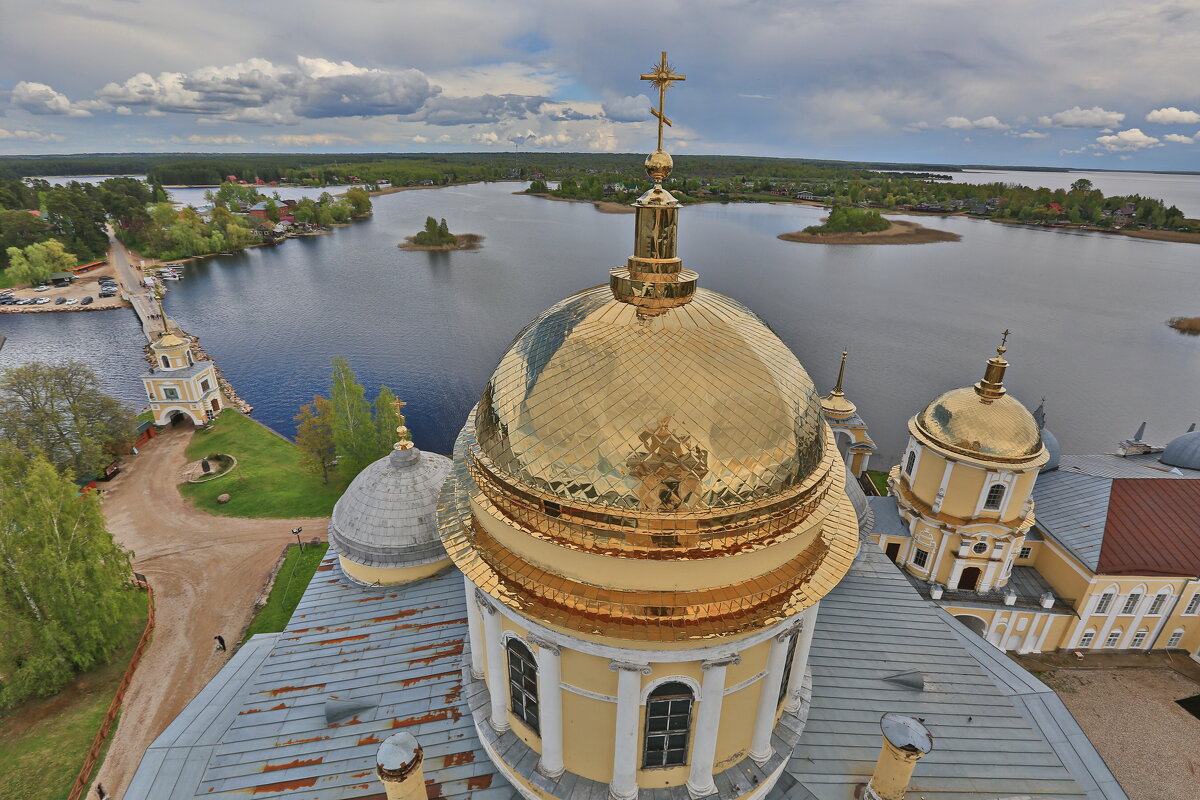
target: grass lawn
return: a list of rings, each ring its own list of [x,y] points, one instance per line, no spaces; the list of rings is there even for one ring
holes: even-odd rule
[[[256,518],[321,517],[330,515],[334,504],[345,488],[346,482],[335,471],[327,484],[302,468],[295,445],[236,411],[227,410],[218,416],[211,430],[195,432],[186,452],[188,460],[197,460],[215,453],[231,454],[238,460],[238,466],[225,477],[200,484],[183,483],[179,487],[182,494],[199,508],[216,515]],[[216,498],[226,492],[232,499],[223,505],[217,503]]]
[[[889,494],[887,484],[888,474],[887,472],[867,470],[867,474],[877,490],[880,496],[886,496]]]
[[[329,545],[322,543],[318,545],[305,545],[302,553],[297,546],[290,546],[265,604],[255,615],[245,634],[243,641],[254,634],[280,632],[284,629],[308,585],[325,555]]]
[[[50,698],[27,702],[0,719],[0,797],[27,800],[61,800],[67,796],[110,704],[146,623],[145,608],[124,634],[126,642],[108,664],[81,675],[61,692]],[[114,725],[108,743],[116,732]]]

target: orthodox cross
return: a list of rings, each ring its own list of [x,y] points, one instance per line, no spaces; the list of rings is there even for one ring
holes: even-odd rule
[[[1007,329],[1002,333],[1002,347],[1006,347],[1007,339],[1011,334],[1011,330]]]
[[[661,151],[663,142],[663,125],[672,126],[672,121],[664,114],[665,92],[675,81],[686,81],[686,76],[674,73],[666,58],[666,51],[662,51],[660,64],[655,67],[654,71],[640,76],[641,80],[648,81],[659,90],[659,101],[657,109],[651,108],[650,113],[658,119],[658,143],[657,150]]]
[[[410,431],[407,429],[405,417],[402,412],[402,408],[408,404],[398,398],[393,403],[397,413],[399,425],[396,430],[399,439],[393,447],[398,450],[406,450],[412,447]]]

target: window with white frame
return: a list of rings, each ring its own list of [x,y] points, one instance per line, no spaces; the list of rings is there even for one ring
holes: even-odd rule
[[[908,455],[905,470],[906,475],[911,476],[914,468],[916,457],[916,452],[911,450]]]
[[[170,400],[175,400],[179,399],[179,393],[177,389],[169,387],[164,387],[163,392],[165,399]]]
[[[676,766],[686,764],[694,698],[690,687],[678,682],[669,682],[661,685],[651,692],[646,703],[643,760],[643,768]]]
[[[972,549],[975,554],[983,554],[989,552],[990,546],[989,544],[985,539],[974,544]]]
[[[793,632],[789,638],[788,645],[786,652],[782,679],[780,687],[779,695],[777,699],[777,708],[786,698],[791,678],[793,664],[799,636],[799,632]]]
[[[1135,634],[1130,644],[1130,648],[1138,649],[1143,648],[1149,631],[1143,630],[1138,630]]]
[[[1166,648],[1177,648],[1182,640],[1184,633],[1183,629],[1178,629],[1171,634],[1166,644]]]
[[[1078,646],[1080,648],[1089,648],[1092,646],[1096,633],[1095,631],[1088,629],[1082,636],[1079,641]]]
[[[1104,614],[1108,612],[1112,604],[1115,595],[1111,592],[1106,592],[1099,597],[1094,614]]]
[[[989,489],[985,499],[984,508],[991,510],[999,510],[1004,497],[1006,488],[1003,484],[994,484]]]
[[[1104,642],[1104,648],[1114,648],[1120,639],[1122,631],[1118,629],[1113,631],[1108,634]]]
[[[1121,612],[1122,615],[1130,615],[1135,613],[1137,606],[1141,599],[1142,595],[1136,592],[1130,594],[1126,599]]]
[[[1156,615],[1160,614],[1169,596],[1161,593],[1156,595],[1152,601],[1147,613],[1150,615]]]
[[[1024,546],[1020,548],[1019,555],[1019,559],[1027,559],[1031,556],[1032,552],[1032,546]]]
[[[538,683],[536,662],[532,653],[519,639],[511,638],[507,643],[510,703],[512,714],[522,720],[535,733],[540,733],[539,722]]]
[[[924,567],[927,565],[929,553],[924,550],[918,549],[914,552],[913,559],[913,563],[919,567]]]
[[[1200,592],[1191,597],[1183,613],[1187,615],[1195,615],[1200,609]]]

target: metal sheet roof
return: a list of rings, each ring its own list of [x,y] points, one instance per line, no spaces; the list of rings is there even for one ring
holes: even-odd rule
[[[822,602],[810,657],[813,691],[808,723],[788,768],[797,786],[780,788],[772,797],[810,800],[850,800],[857,785],[868,780],[881,746],[879,719],[885,711],[921,717],[936,739],[933,751],[918,764],[913,780],[913,793],[929,800],[992,800],[998,797],[1124,799],[1124,794],[1088,792],[1080,786],[1068,765],[1074,748],[1090,749],[1090,743],[1048,741],[1043,728],[1031,722],[1009,695],[1032,690],[1036,681],[1014,665],[1011,673],[1021,678],[1012,689],[1008,678],[998,682],[999,671],[981,666],[982,649],[967,646],[941,612],[918,596],[899,571],[878,549],[865,546],[850,573]],[[925,677],[923,690],[885,679],[904,672],[919,672]],[[1092,747],[1082,768],[1099,771],[1101,780],[1112,778]],[[1061,704],[1054,710],[1067,719],[1071,716]]]
[[[1200,470],[1180,469],[1162,463],[1157,453],[1145,453],[1136,455],[1120,456],[1114,454],[1062,455],[1059,472],[1072,472],[1106,478],[1169,478],[1200,479]]]
[[[436,796],[461,800],[497,800],[514,796],[480,747],[471,718],[462,699],[461,659],[466,631],[466,607],[461,573],[450,569],[434,577],[399,588],[373,590],[352,584],[342,576],[332,550],[306,591],[285,632],[270,638],[254,637],[152,745],[123,800],[244,797],[334,800],[381,798],[384,791],[374,772],[377,745],[397,730],[408,729],[424,747],[426,778]],[[336,713],[350,706],[349,717]]]
[[[1108,478],[1077,473],[1060,469],[1039,476],[1033,490],[1036,518],[1038,527],[1067,549],[1083,564],[1093,571],[1097,569],[1103,538],[1112,481]]]
[[[873,525],[870,530],[874,534],[892,536],[900,536],[907,537],[911,535],[909,527],[899,515],[897,500],[895,496],[868,496],[867,501],[874,514]]]
[[[1200,481],[1129,479],[1114,479],[1112,483],[1098,572],[1105,574],[1200,576]]]

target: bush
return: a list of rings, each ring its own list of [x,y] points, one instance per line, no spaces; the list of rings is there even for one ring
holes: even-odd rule
[[[804,232],[812,234],[857,232],[863,233],[887,230],[890,226],[889,222],[881,216],[878,212],[849,206],[841,206],[833,208],[826,221],[823,225],[805,227]]]

